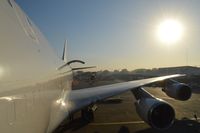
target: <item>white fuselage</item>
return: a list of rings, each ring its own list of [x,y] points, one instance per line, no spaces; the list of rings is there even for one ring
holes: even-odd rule
[[[0,128],[2,133],[39,133],[50,132],[68,115],[69,105],[63,100],[66,99],[69,92],[71,90],[72,74],[70,67],[66,67],[61,70],[57,70],[57,68],[65,63],[55,55],[55,53],[41,33],[37,28],[18,6],[13,0],[1,0],[0,3],[0,41],[0,112],[1,116],[0,121]]]

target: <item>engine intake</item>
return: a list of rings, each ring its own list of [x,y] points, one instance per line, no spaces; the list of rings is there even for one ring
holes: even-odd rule
[[[175,112],[173,108],[167,103],[164,101],[160,99],[147,98],[143,98],[139,100],[138,101],[136,104],[136,108],[137,112],[142,119],[154,128],[159,129],[166,129],[170,127],[174,122],[175,116]]]
[[[167,80],[165,86],[162,90],[170,97],[174,98],[178,100],[185,101],[189,99],[190,99],[190,98],[192,94],[191,88],[187,85],[183,83],[179,83],[179,82],[173,80],[169,80],[168,82]]]
[[[149,113],[149,117],[150,123],[151,123],[153,127],[160,128],[158,129],[168,128],[173,124],[175,116],[174,110],[170,105],[162,103],[163,104],[160,104],[152,108],[152,109]]]
[[[135,97],[137,101],[135,104],[136,104],[136,110],[140,117],[151,126],[154,128],[159,129],[166,129],[170,127],[174,122],[175,116],[175,112],[174,110],[168,103],[161,99],[155,97],[145,90],[146,89],[141,88],[137,88],[137,89],[132,90],[132,92]]]

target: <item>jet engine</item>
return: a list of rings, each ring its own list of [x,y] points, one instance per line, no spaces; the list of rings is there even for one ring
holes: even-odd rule
[[[190,99],[190,98],[192,94],[191,88],[187,85],[183,83],[180,83],[174,80],[168,80],[167,82],[166,80],[165,86],[162,90],[170,97],[171,97],[178,100],[185,101],[189,99]]]
[[[160,129],[160,130],[169,128],[174,122],[175,116],[175,112],[173,108],[166,102],[163,100],[156,98],[152,95],[142,88],[138,88],[132,91],[137,101],[135,104],[136,106],[136,110],[140,117],[151,126],[156,129]]]

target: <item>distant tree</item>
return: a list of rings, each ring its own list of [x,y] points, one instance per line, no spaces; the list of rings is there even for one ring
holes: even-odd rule
[[[107,70],[104,70],[103,73],[109,73],[111,71]]]
[[[114,74],[118,74],[119,72],[119,70],[114,70],[113,72]]]
[[[157,68],[152,68],[152,71],[157,71],[159,69]]]
[[[128,74],[130,72],[126,69],[123,69],[119,72],[122,74]]]
[[[104,72],[103,70],[101,74],[104,75],[109,75],[110,73],[110,71],[108,70],[104,70]]]
[[[137,69],[133,71],[136,73],[140,73],[138,74],[143,73],[147,71],[147,69]]]

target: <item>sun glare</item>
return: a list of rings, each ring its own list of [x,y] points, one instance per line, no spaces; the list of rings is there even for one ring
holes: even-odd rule
[[[169,44],[173,44],[175,43],[181,39],[183,33],[183,29],[182,24],[178,21],[173,19],[170,19],[166,20],[160,23],[157,30],[157,35],[160,40],[161,41],[166,44],[171,45]]]

